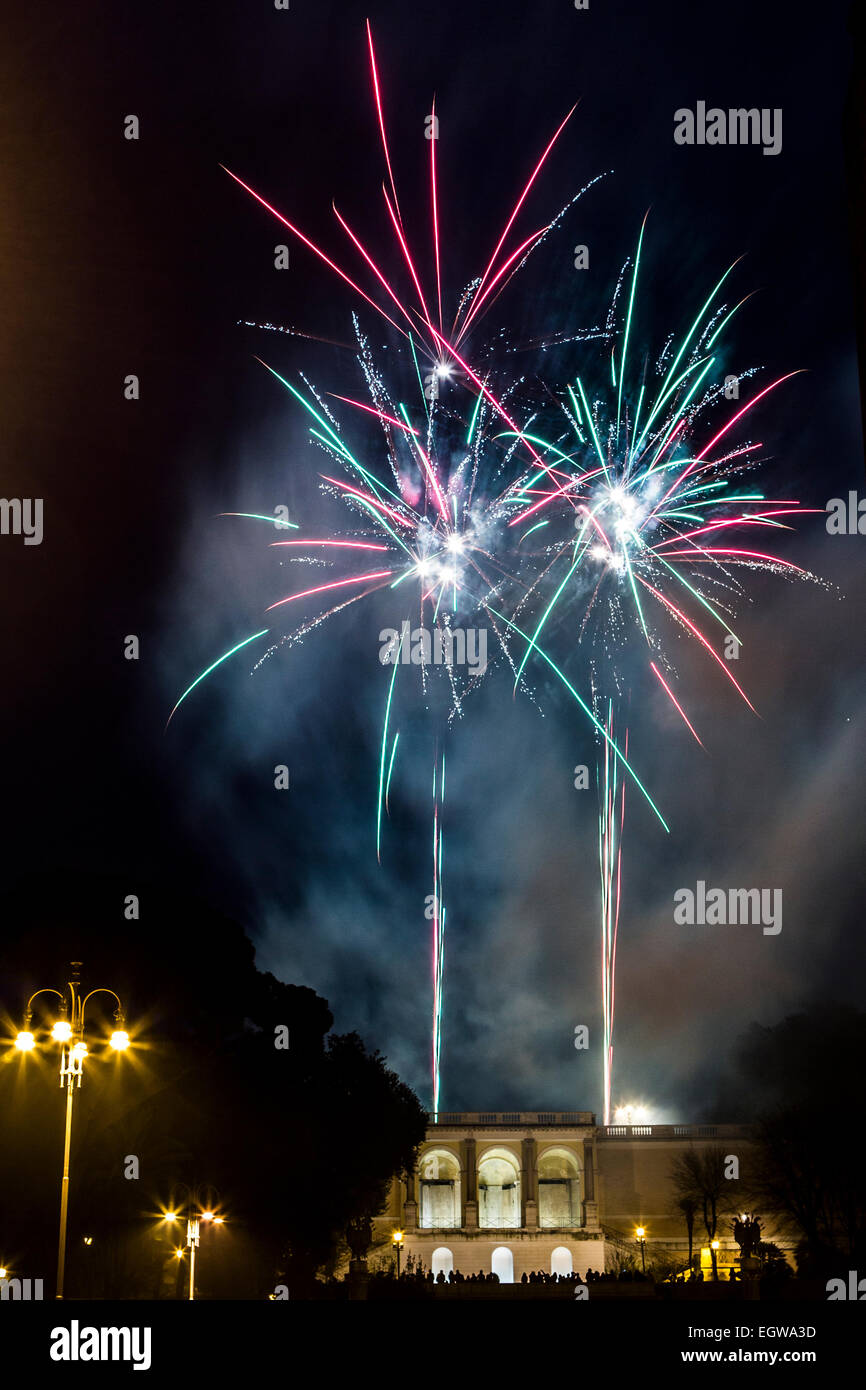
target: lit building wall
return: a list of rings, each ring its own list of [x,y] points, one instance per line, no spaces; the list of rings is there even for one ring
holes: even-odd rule
[[[413,1173],[393,1181],[385,1211],[375,1220],[375,1253],[390,1255],[392,1231],[403,1230],[402,1261],[412,1256],[433,1272],[498,1273],[504,1282],[534,1271],[564,1273],[602,1270],[635,1241],[636,1227],[646,1228],[646,1259],[651,1260],[654,1246],[686,1260],[688,1239],[684,1217],[675,1210],[676,1195],[669,1175],[675,1158],[689,1148],[719,1145],[739,1163],[740,1181],[731,1185],[730,1208],[719,1220],[719,1266],[734,1264],[738,1251],[729,1228],[732,1211],[745,1207],[751,1145],[746,1126],[597,1125],[592,1112],[476,1112],[442,1115],[429,1128]],[[708,1241],[699,1212],[694,1226],[694,1255],[699,1258]],[[763,1238],[786,1244],[768,1225]]]
[[[537,1271],[586,1274],[588,1268],[602,1269],[604,1252],[595,1196],[594,1118],[590,1112],[482,1112],[441,1116],[430,1127],[413,1174],[393,1182],[387,1209],[377,1221],[377,1244],[387,1251],[394,1228],[404,1231],[403,1257],[420,1259],[426,1269],[471,1273],[497,1271],[502,1282],[520,1281],[521,1274]]]
[[[672,1252],[688,1253],[688,1233],[684,1215],[676,1210],[677,1195],[671,1180],[671,1167],[685,1150],[721,1146],[726,1156],[735,1161],[739,1177],[730,1181],[730,1190],[723,1193],[717,1223],[717,1237],[721,1243],[716,1261],[725,1267],[737,1261],[739,1253],[731,1231],[731,1217],[749,1206],[748,1191],[751,1151],[748,1127],[731,1125],[616,1125],[598,1128],[597,1141],[599,1160],[599,1208],[610,1244],[616,1236],[629,1242],[638,1226],[646,1230],[646,1257],[651,1258],[653,1247],[663,1246]],[[709,1241],[700,1211],[694,1219],[693,1252],[696,1257]],[[763,1237],[783,1241],[768,1226]]]

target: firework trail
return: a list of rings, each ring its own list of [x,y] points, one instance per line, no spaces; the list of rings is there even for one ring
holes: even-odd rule
[[[432,903],[433,925],[432,962],[434,987],[433,992],[432,1066],[433,1086],[433,1117],[438,1116],[439,1108],[443,990],[444,986],[444,946],[446,910],[444,903],[443,880],[444,840],[442,825],[445,794],[445,756],[443,751],[440,759],[434,755],[433,789],[433,896]]]
[[[615,1003],[615,973],[617,938],[620,910],[622,867],[622,839],[625,815],[625,781],[619,789],[619,810],[617,814],[618,770],[616,760],[610,756],[610,744],[614,731],[614,705],[611,699],[608,705],[606,728],[609,737],[602,749],[603,764],[599,777],[599,859],[601,890],[602,955],[603,1087],[604,1123],[610,1124],[613,1068],[613,1038]],[[627,751],[628,735],[626,731],[625,744]]]
[[[770,498],[746,476],[756,469],[761,442],[739,439],[736,430],[758,404],[796,373],[780,377],[756,392],[720,426],[708,426],[708,413],[728,398],[714,345],[745,300],[731,307],[720,296],[733,265],[717,283],[676,348],[671,336],[652,371],[645,359],[635,384],[631,382],[629,355],[646,218],[632,263],[626,309],[617,319],[617,301],[628,277],[622,273],[608,320],[610,382],[589,392],[579,373],[560,392],[558,415],[549,426],[534,425],[530,439],[547,465],[515,491],[521,505],[508,527],[526,527],[520,543],[532,536],[537,575],[520,607],[533,608],[532,630],[515,676],[520,679],[541,635],[572,652],[587,640],[613,694],[608,696],[599,784],[604,1123],[611,1116],[616,949],[620,908],[625,782],[616,812],[619,767],[610,750],[617,746],[615,705],[627,683],[625,653],[634,651],[699,746],[704,744],[674,689],[675,673],[666,645],[667,634],[686,633],[714,664],[750,709],[757,712],[726,660],[743,645],[732,626],[734,601],[745,594],[740,572],[764,570],[818,582],[815,576],[772,552],[748,543],[755,530],[790,530],[787,518],[811,513],[794,499]],[[606,701],[594,681],[594,705],[598,713]],[[743,543],[731,544],[731,532],[744,534]]]

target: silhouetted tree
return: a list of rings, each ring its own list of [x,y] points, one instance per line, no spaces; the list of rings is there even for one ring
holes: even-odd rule
[[[687,1195],[680,1195],[674,1203],[674,1210],[684,1218],[688,1237],[688,1266],[692,1267],[693,1255],[694,1231],[695,1216],[698,1210],[698,1203],[694,1196]]]
[[[866,1257],[866,1207],[858,1146],[829,1134],[819,1121],[826,1115],[845,1116],[861,1088],[866,1052],[866,1015],[859,1011],[834,1005],[789,1017],[773,1028],[753,1026],[739,1043],[734,1065],[741,1088],[752,1097],[755,1108],[754,1148],[749,1185],[754,1204],[773,1218],[782,1231],[799,1238],[797,1267],[818,1274],[835,1269],[841,1257],[848,1262]]]
[[[711,1251],[713,1279],[718,1279],[717,1255],[711,1244],[716,1237],[720,1213],[728,1208],[726,1169],[726,1156],[723,1148],[717,1144],[699,1148],[691,1147],[674,1159],[670,1172],[671,1180],[680,1202],[686,1202],[701,1213]]]

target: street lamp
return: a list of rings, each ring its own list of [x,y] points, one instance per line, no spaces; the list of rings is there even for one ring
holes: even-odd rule
[[[643,1226],[636,1227],[636,1238],[640,1245],[642,1261],[642,1273],[645,1274],[645,1258],[646,1230]]]
[[[404,1233],[400,1230],[395,1230],[392,1234],[392,1243],[396,1252],[396,1271],[398,1280],[400,1276],[400,1254],[404,1240]]]
[[[15,1039],[16,1048],[23,1053],[34,1050],[36,1041],[32,1026],[32,1004],[40,994],[53,994],[60,999],[60,1016],[51,1029],[51,1039],[61,1044],[60,1071],[60,1087],[67,1090],[63,1170],[61,1193],[56,1298],[63,1299],[64,1287],[72,1117],[75,1089],[80,1088],[85,1058],[89,1055],[84,1033],[84,1019],[87,1002],[96,994],[108,993],[116,1000],[117,1008],[114,1014],[115,1028],[109,1040],[109,1046],[116,1051],[124,1051],[129,1045],[129,1037],[123,1026],[125,1020],[120,997],[112,990],[100,987],[82,996],[80,980],[80,962],[71,962],[71,978],[68,982],[69,1000],[63,992],[47,988],[36,991],[28,1001],[24,1017],[24,1026]]]
[[[180,1219],[186,1219],[186,1246],[190,1251],[190,1264],[188,1301],[193,1301],[195,1297],[195,1273],[196,1251],[200,1242],[200,1223],[203,1222],[217,1226],[224,1224],[224,1217],[217,1215],[210,1200],[204,1202],[218,1194],[211,1188],[192,1187],[186,1184],[180,1184],[180,1190],[186,1194],[180,1210],[169,1210],[164,1215],[163,1220],[172,1223]],[[180,1262],[185,1254],[184,1249],[179,1247],[175,1251],[175,1256]]]

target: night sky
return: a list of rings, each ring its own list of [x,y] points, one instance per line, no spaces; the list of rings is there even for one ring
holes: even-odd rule
[[[527,3],[292,0],[291,10],[220,0],[208,5],[42,5],[38,27],[22,6],[6,15],[0,53],[0,373],[3,389],[2,496],[45,499],[42,546],[2,536],[4,886],[54,921],[79,908],[88,883],[107,878],[142,896],[141,922],[106,917],[103,930],[146,952],[148,885],[173,884],[239,921],[257,944],[259,965],[327,997],[340,1031],[355,1029],[429,1102],[429,721],[411,719],[380,868],[375,858],[375,791],[383,689],[377,632],[407,614],[383,601],[351,609],[255,671],[244,653],[196,690],[164,733],[171,706],[197,673],[252,630],[287,584],[263,527],[216,515],[287,507],[314,535],[345,520],[316,485],[322,465],[297,406],[258,362],[363,399],[351,350],[353,296],[222,172],[226,164],[358,272],[330,211],[331,199],[394,264],[378,187],[384,174],[366,67],[364,18],[374,25],[398,185],[416,243],[425,247],[425,120],[434,91],[439,118],[445,295],[451,305],[487,258],[536,158],[572,103],[580,103],[515,229],[528,236],[595,175],[603,174],[496,305],[485,326],[522,338],[599,323],[648,207],[645,279],[635,341],[648,352],[688,324],[718,277],[740,255],[731,302],[756,290],[727,340],[726,372],[760,366],[759,381],[805,369],[758,408],[762,486],[815,508],[864,484],[841,118],[852,57],[845,0],[798,12],[782,0],[730,0],[726,6],[599,0],[580,13],[566,0]],[[645,1102],[659,1121],[708,1115],[733,1042],[752,1020],[769,1026],[809,1003],[856,1000],[862,969],[866,581],[860,536],[829,536],[819,513],[779,539],[778,552],[821,577],[822,585],[751,575],[737,621],[744,645],[737,671],[761,717],[752,714],[706,657],[668,628],[682,693],[706,747],[697,747],[639,664],[628,671],[630,740],[635,763],[672,825],[667,837],[639,798],[629,800],[617,984],[615,1099]],[[573,789],[573,766],[597,761],[592,731],[541,674],[531,701],[497,667],[449,734],[443,1109],[601,1108],[596,793]],[[677,147],[672,113],[697,103],[783,108],[783,150]],[[696,883],[783,889],[784,928],[674,926],[673,893]],[[527,361],[527,371],[600,370],[591,344]],[[259,331],[240,321],[288,325],[331,343]],[[274,245],[291,243],[291,270],[274,270]],[[209,948],[201,938],[178,943],[187,964]],[[590,1053],[572,1047],[577,1023],[591,1027]],[[274,765],[290,766],[291,790],[274,791]],[[126,374],[141,377],[141,400],[123,400]],[[140,661],[123,660],[125,635],[141,637]],[[575,244],[590,246],[590,271],[574,271]],[[139,115],[141,139],[122,138],[127,114]],[[361,319],[377,345],[383,332],[366,309]]]

